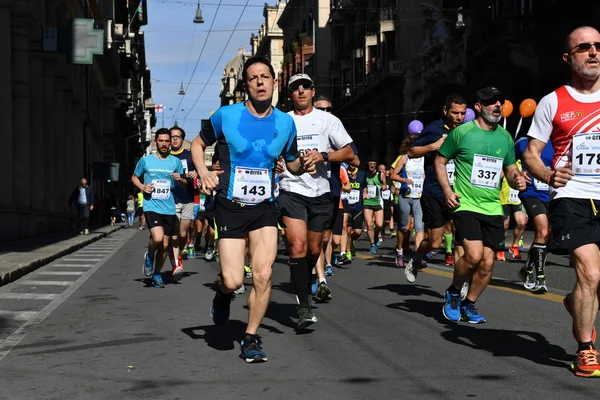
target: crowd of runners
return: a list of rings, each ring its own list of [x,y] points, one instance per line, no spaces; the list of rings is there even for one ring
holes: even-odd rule
[[[270,105],[277,82],[273,68],[267,59],[255,56],[246,61],[242,76],[249,100],[219,108],[191,145],[191,151],[181,149],[185,136],[183,128],[159,129],[155,134],[157,152],[140,159],[131,181],[140,191],[137,208],[144,207],[139,222],[151,232],[142,270],[157,288],[165,287],[160,271],[169,257],[173,281],[181,279],[184,260],[201,252],[206,260],[219,260],[220,270],[210,313],[216,326],[227,324],[234,293],[245,293],[244,277],[253,279],[248,295],[248,324],[241,345],[241,357],[249,363],[268,360],[257,332],[270,301],[271,275],[280,240],[284,243],[297,303],[297,330],[302,330],[318,321],[311,302],[333,300],[327,280],[337,266],[351,263],[355,253],[355,241],[366,231],[370,256],[376,257],[385,234],[396,240],[395,263],[404,269],[405,281],[414,283],[434,252],[443,251],[446,265],[453,267],[454,275],[439,308],[445,319],[476,324],[487,322],[475,305],[490,281],[495,260],[521,259],[523,230],[530,223],[535,235],[519,274],[525,290],[540,294],[547,292],[545,264],[548,251],[571,256],[578,282],[563,302],[573,321],[572,332],[579,345],[572,368],[578,376],[600,376],[600,365],[594,344],[600,270],[600,133],[600,33],[594,28],[580,27],[566,37],[563,59],[572,69],[572,81],[542,98],[526,136],[517,141],[500,124],[506,94],[490,85],[476,91],[472,103],[464,94],[449,93],[440,107],[442,117],[403,139],[396,160],[388,166],[369,154],[359,155],[351,137],[332,111],[332,103],[323,96],[315,97],[314,81],[306,74],[293,75],[287,83],[294,109],[286,114]],[[205,148],[216,145],[211,166],[205,164]],[[472,104],[477,116],[466,123],[467,103]],[[507,236],[512,221],[515,230]]]

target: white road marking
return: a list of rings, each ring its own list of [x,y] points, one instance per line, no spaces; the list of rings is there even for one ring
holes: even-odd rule
[[[22,285],[41,286],[54,286],[52,285],[61,286],[68,286],[72,285],[75,281],[56,281],[34,280],[18,280],[17,283]]]
[[[49,266],[54,267],[76,267],[89,268],[94,266],[96,264],[52,264]]]
[[[33,316],[39,312],[35,311],[16,311],[0,310],[0,317],[5,317],[13,319],[26,321],[33,317]]]
[[[87,272],[81,271],[41,271],[36,274],[38,275],[62,275],[60,276],[67,275],[82,275]]]
[[[56,299],[60,295],[56,294],[32,293],[22,293],[4,292],[0,292],[0,298],[9,299],[15,299],[22,300],[20,299],[43,300],[52,300]]]
[[[100,261],[103,259],[101,258],[65,258],[66,259],[61,259],[61,261]]]

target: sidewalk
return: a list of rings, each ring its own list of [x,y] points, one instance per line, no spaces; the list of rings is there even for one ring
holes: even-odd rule
[[[27,274],[61,257],[71,253],[87,245],[111,234],[124,227],[127,224],[117,224],[115,227],[107,226],[91,231],[89,235],[79,235],[75,236],[62,233],[58,233],[52,236],[46,236],[22,239],[3,244],[0,248],[0,287],[14,281]]]

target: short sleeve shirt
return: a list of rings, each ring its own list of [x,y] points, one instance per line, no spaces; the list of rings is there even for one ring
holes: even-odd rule
[[[144,185],[153,184],[154,188],[153,192],[149,194],[144,193],[144,200],[143,202],[144,212],[153,212],[164,215],[175,215],[176,213],[174,196],[172,192],[177,184],[171,174],[175,172],[183,175],[183,167],[181,161],[177,158],[171,155],[164,159],[160,158],[155,154],[150,154],[140,159],[134,171],[134,175],[143,180]]]

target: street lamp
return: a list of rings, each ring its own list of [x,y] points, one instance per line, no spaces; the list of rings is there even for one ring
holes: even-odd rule
[[[182,81],[180,86],[179,95],[185,95],[185,89],[184,91],[183,81]]]
[[[455,25],[456,30],[457,29],[461,29],[465,27],[465,24],[462,12],[462,7],[459,7],[458,10],[457,21]]]
[[[204,19],[203,19],[201,10],[200,5],[200,1],[198,1],[198,7],[197,5],[196,15],[193,21],[195,23],[199,23],[197,24],[204,23]]]
[[[348,85],[347,83],[344,95],[346,97],[351,97],[352,95],[350,87],[349,83]]]

